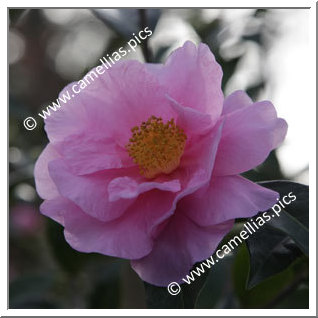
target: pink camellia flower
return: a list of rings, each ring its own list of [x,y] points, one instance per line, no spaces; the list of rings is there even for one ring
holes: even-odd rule
[[[97,78],[80,93],[45,121],[45,129],[50,141],[37,161],[35,168],[36,187],[39,194],[45,200],[40,209],[42,213],[63,225],[66,240],[75,249],[82,252],[94,252],[131,260],[132,267],[143,280],[155,285],[164,286],[185,276],[194,264],[212,255],[220,241],[232,228],[235,218],[250,217],[271,207],[277,200],[278,194],[251,182],[239,175],[263,162],[270,152],[282,142],[286,134],[287,124],[283,119],[277,118],[274,106],[268,101],[254,102],[242,91],[236,91],[224,100],[221,88],[222,71],[206,44],[197,46],[188,41],[183,46],[172,53],[165,64],[143,64],[136,61],[120,61]],[[61,94],[67,90],[71,91],[72,82]]]

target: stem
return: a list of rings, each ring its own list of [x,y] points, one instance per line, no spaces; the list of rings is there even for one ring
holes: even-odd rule
[[[143,42],[141,46],[144,57],[146,62],[148,63],[152,61],[152,58],[148,43],[148,36]],[[140,23],[140,27],[142,30],[147,27],[147,17],[146,10],[144,9],[138,9],[139,13]]]

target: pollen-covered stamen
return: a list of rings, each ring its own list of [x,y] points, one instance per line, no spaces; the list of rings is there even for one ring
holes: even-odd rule
[[[140,174],[148,178],[153,178],[162,173],[169,174],[179,166],[181,156],[182,156],[187,138],[183,130],[176,125],[173,118],[165,124],[162,119],[152,116],[147,121],[142,123],[140,127],[136,126],[131,129],[132,135],[126,147],[131,158],[133,158],[134,162],[139,165],[140,170]]]

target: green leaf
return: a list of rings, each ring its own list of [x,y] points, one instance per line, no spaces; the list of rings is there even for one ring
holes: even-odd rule
[[[271,181],[267,182],[259,182],[260,185],[278,192],[280,196],[279,201],[275,206],[276,213],[271,209],[266,212],[271,216],[271,220],[260,228],[252,235],[246,241],[250,257],[250,269],[248,281],[248,288],[252,288],[271,276],[280,272],[286,268],[303,254],[308,255],[308,245],[309,241],[308,228],[309,199],[308,190],[308,186],[289,181]],[[260,212],[259,216],[263,215]]]
[[[293,241],[285,234],[277,230],[272,228],[267,224],[265,224],[245,241],[247,245],[250,257],[250,269],[247,287],[252,288],[271,276],[276,274],[288,267],[292,262],[302,255],[301,251]]]
[[[206,270],[206,272],[200,276],[196,277],[195,281],[190,284],[191,285],[185,284],[181,285],[184,304],[184,308],[191,309],[195,308],[197,300],[198,297],[201,290],[205,284],[207,278],[210,270]],[[192,267],[195,268],[201,264],[202,263],[197,263]]]
[[[237,308],[237,298],[234,292],[232,285],[231,275],[232,267],[234,259],[234,253],[225,257],[219,262],[214,265],[208,272],[208,276],[204,285],[199,294],[197,299],[195,308],[203,309],[226,308]]]
[[[279,217],[272,219],[269,224],[271,227],[276,228],[282,231],[291,237],[302,251],[305,255],[309,256],[309,233],[307,228],[289,213],[283,210],[282,210]]]
[[[308,256],[309,252],[309,187],[301,184],[289,181],[273,181],[271,182],[262,182],[260,185],[278,192],[280,195],[280,201],[284,207],[279,213],[279,217],[272,218],[272,219],[268,224],[272,227],[282,231],[292,238],[304,254]],[[287,194],[295,195],[296,199],[290,203],[290,198]],[[284,204],[284,198],[288,199],[289,204]],[[273,216],[276,215],[271,212]]]
[[[277,304],[273,306],[274,308],[283,309],[309,309],[309,290],[308,285],[302,284],[303,285],[299,287],[301,288],[296,289],[291,293],[287,297]]]
[[[238,249],[233,268],[233,281],[235,288],[235,292],[240,301],[240,308],[273,308],[273,299],[277,299],[296,278],[298,274],[303,271],[304,267],[308,267],[306,263],[303,259],[300,259],[284,270],[264,280],[254,287],[246,290],[246,283],[249,272],[249,254],[245,244],[242,244]],[[290,296],[286,296],[288,300]]]

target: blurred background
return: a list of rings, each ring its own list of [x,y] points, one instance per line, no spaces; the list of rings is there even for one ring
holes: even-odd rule
[[[9,308],[146,308],[145,295],[143,283],[131,269],[127,261],[95,254],[83,254],[71,249],[64,240],[62,227],[39,213],[40,199],[35,190],[33,175],[34,163],[48,141],[40,119],[35,130],[27,131],[23,126],[23,120],[29,116],[37,117],[38,113],[58,97],[58,93],[69,82],[81,79],[86,72],[100,63],[99,59],[125,45],[132,35],[147,26],[153,31],[152,37],[134,52],[123,58],[159,63],[164,62],[169,54],[187,40],[207,43],[224,70],[223,87],[226,96],[236,89],[245,89],[254,100],[269,99],[274,103],[280,117],[285,118],[290,126],[285,143],[259,167],[244,174],[253,181],[286,179],[308,184],[309,144],[305,142],[308,134],[307,116],[310,105],[308,98],[306,80],[309,68],[308,28],[309,10],[301,9],[284,10],[246,9],[102,9],[28,9],[9,9],[9,167],[10,171],[9,192],[9,269]],[[300,265],[294,265],[250,290],[245,290],[245,282],[248,271],[248,259],[246,248],[242,246],[211,273],[197,303],[197,308],[308,308],[308,283],[299,284],[283,297]]]

